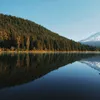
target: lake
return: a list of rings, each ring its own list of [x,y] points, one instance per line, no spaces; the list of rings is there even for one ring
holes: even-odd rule
[[[67,53],[57,53],[45,54],[47,53],[41,54],[30,54],[32,53],[26,54],[11,54],[3,53],[5,54],[0,54],[0,100],[100,100],[100,55],[98,54],[89,54]]]

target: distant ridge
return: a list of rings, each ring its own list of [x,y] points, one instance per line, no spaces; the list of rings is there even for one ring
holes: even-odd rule
[[[80,41],[80,43],[92,46],[100,47],[100,32],[96,33],[85,39]]]
[[[9,15],[0,14],[0,46],[1,50],[41,50],[62,51],[83,51],[87,50],[92,51],[96,50],[96,48],[90,46],[84,45],[80,44],[82,43],[76,42],[74,41],[59,35],[58,34],[53,32],[38,24],[37,24],[34,22],[17,17]]]

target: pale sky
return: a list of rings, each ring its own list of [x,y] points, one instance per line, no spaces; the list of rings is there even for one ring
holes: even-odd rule
[[[97,32],[100,32],[100,0],[0,0],[0,13],[7,14],[20,17],[27,19],[28,19],[42,25],[43,26],[51,30],[52,31],[56,32],[61,35],[74,40],[77,41],[81,40],[88,37],[89,36]]]

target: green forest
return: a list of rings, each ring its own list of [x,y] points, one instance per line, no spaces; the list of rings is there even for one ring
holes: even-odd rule
[[[3,50],[32,50],[36,50],[57,51],[92,51],[99,50],[99,48],[94,47],[86,45],[80,44],[82,43],[76,42],[74,41],[59,35],[60,34],[55,33],[36,23],[29,20],[24,19],[9,15],[0,14],[0,49]]]

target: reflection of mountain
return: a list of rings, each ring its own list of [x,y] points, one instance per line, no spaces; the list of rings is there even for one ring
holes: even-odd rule
[[[36,79],[39,78],[48,73],[63,66],[78,60],[82,60],[80,59],[85,58],[89,56],[89,57],[93,55],[89,54],[90,55],[81,54],[13,54],[15,55],[11,54],[4,54],[0,56],[0,88],[11,86],[22,84]]]
[[[100,71],[100,56],[97,56],[93,57],[81,60],[81,61],[79,62],[84,63],[93,68],[99,71]]]

